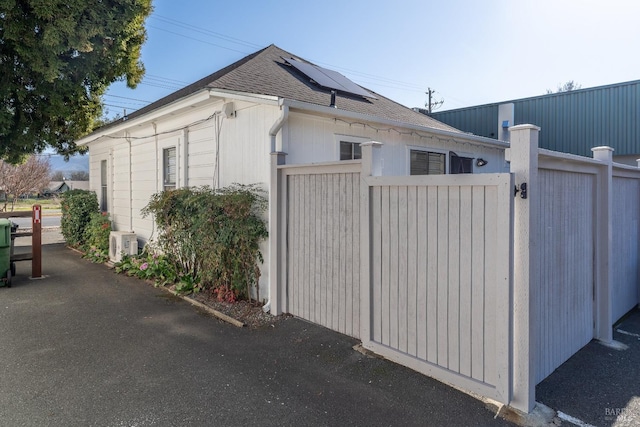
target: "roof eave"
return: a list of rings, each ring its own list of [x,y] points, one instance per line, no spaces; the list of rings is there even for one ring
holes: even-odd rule
[[[118,133],[135,126],[155,121],[159,118],[188,107],[193,107],[208,101],[214,97],[206,87],[192,94],[160,107],[147,113],[129,120],[123,120],[116,125],[98,129],[75,142],[77,146],[84,146],[103,137]]]

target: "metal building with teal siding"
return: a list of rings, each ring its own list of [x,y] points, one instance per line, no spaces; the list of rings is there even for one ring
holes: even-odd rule
[[[539,138],[540,147],[556,151],[564,152],[591,157],[591,147],[607,145],[614,148],[614,159],[619,162],[636,165],[636,159],[640,158],[640,80],[627,82],[496,103],[432,113],[433,118],[464,131],[491,138],[497,138],[499,125],[498,110],[500,105],[514,103],[514,122],[508,125],[533,124],[541,127]]]

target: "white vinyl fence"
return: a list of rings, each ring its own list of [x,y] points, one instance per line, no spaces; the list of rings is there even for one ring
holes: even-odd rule
[[[271,265],[278,284],[272,288],[272,312],[284,311],[362,340],[363,346],[394,361],[458,387],[487,396],[526,412],[534,408],[536,385],[593,338],[611,344],[613,323],[639,303],[640,169],[614,164],[610,147],[596,147],[592,159],[537,149],[538,128],[529,124],[511,128],[510,173],[493,174],[385,177],[370,175],[377,142],[362,143],[362,160],[315,165],[272,165],[278,211],[276,263]]]

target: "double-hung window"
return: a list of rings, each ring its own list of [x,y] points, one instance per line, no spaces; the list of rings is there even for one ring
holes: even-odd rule
[[[171,147],[163,149],[163,187],[164,191],[172,190],[176,188],[177,159],[176,158],[176,147]]]

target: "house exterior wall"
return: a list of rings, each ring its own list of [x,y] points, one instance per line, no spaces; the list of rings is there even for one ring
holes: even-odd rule
[[[100,161],[107,160],[108,178],[108,208],[115,231],[134,231],[143,244],[155,237],[155,226],[152,217],[142,218],[141,211],[148,203],[152,195],[163,190],[163,149],[176,147],[176,187],[209,186],[215,188],[225,187],[235,183],[260,185],[268,192],[271,176],[271,148],[270,129],[284,112],[278,105],[233,100],[234,113],[229,117],[220,113],[224,103],[231,100],[216,99],[199,105],[169,112],[153,122],[133,123],[127,128],[106,138],[89,143],[91,189],[100,195],[101,189]],[[454,139],[389,126],[370,124],[364,125],[292,110],[276,139],[276,150],[287,153],[286,164],[314,163],[339,160],[339,141],[362,142],[376,140],[384,143],[380,159],[375,168],[376,174],[391,175],[409,175],[409,149],[420,148],[446,153],[453,151],[459,156],[488,159],[488,165],[481,168],[474,167],[474,172],[501,172],[506,170],[503,148],[486,146],[465,140],[463,135]],[[265,241],[261,246],[264,262],[261,267],[260,294],[266,296],[269,279],[269,244]]]
[[[411,148],[425,149],[446,153],[453,151],[460,156],[476,158],[480,157],[489,161],[486,166],[480,167],[474,166],[474,173],[497,173],[509,170],[504,160],[504,150],[475,144],[465,141],[463,135],[458,139],[448,139],[441,136],[429,135],[425,132],[418,133],[398,127],[393,129],[389,126],[372,124],[353,123],[328,117],[322,117],[299,113],[291,113],[287,124],[288,140],[284,143],[283,151],[287,153],[286,163],[291,164],[314,163],[336,161],[340,158],[339,146],[340,141],[363,142],[374,140],[383,143],[379,156],[380,160],[373,168],[377,175],[409,175],[409,152]]]

